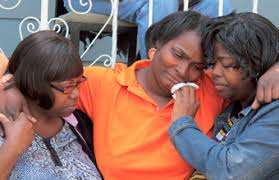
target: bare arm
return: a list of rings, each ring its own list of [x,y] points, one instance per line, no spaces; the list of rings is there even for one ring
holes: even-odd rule
[[[21,155],[17,152],[16,151],[12,144],[6,143],[4,143],[0,148],[0,173],[0,180],[2,180],[7,179],[13,168],[17,160],[20,156]]]

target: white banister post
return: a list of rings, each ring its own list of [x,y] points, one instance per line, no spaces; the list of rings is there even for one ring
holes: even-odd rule
[[[253,0],[253,8],[252,12],[254,13],[258,13],[258,0]]]
[[[183,10],[186,11],[188,10],[189,4],[189,0],[184,0]]]
[[[49,1],[50,0],[41,0],[41,19],[40,26],[40,30],[49,30],[48,21],[48,17],[49,3],[48,5]]]
[[[223,16],[223,0],[219,0],[219,5],[218,12],[218,16]]]
[[[117,52],[117,34],[118,18],[118,6],[119,2],[118,0],[114,0],[113,2],[112,9],[113,7],[113,11],[112,14],[113,12],[112,27],[112,52],[111,50],[112,63],[111,67],[114,68],[116,62]]]
[[[149,0],[149,14],[148,27],[150,27],[152,25],[153,21],[153,0]]]

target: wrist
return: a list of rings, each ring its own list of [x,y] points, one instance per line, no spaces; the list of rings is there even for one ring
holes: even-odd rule
[[[3,150],[14,156],[17,156],[18,157],[22,155],[24,151],[23,149],[18,146],[19,142],[16,142],[12,140],[6,140],[4,144],[3,144],[1,148],[3,148]]]

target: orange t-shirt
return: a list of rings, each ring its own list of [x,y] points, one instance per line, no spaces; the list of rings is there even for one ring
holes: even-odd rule
[[[190,165],[182,159],[173,146],[168,136],[168,129],[171,123],[171,116],[174,100],[171,100],[165,107],[160,109],[149,96],[148,97],[136,79],[135,70],[149,65],[151,62],[146,60],[137,62],[129,68],[122,64],[117,64],[115,68],[111,69],[100,67],[86,67],[84,74],[88,79],[87,83],[81,86],[80,98],[77,107],[87,113],[94,123],[94,149],[98,166],[105,179],[110,180],[180,180],[190,177],[192,170]],[[201,88],[195,93],[200,102],[200,109],[197,114],[195,119],[197,124],[205,134],[210,135],[214,122],[215,117],[223,110],[223,101],[217,94],[210,78],[205,74],[198,83]]]

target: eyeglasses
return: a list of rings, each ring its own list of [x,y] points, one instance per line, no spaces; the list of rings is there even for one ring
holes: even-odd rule
[[[75,84],[70,86],[64,87],[59,87],[52,84],[50,84],[51,87],[65,94],[71,94],[75,88],[76,88],[81,84],[87,80],[87,77],[83,76],[80,78],[82,79],[76,82],[75,83]]]

